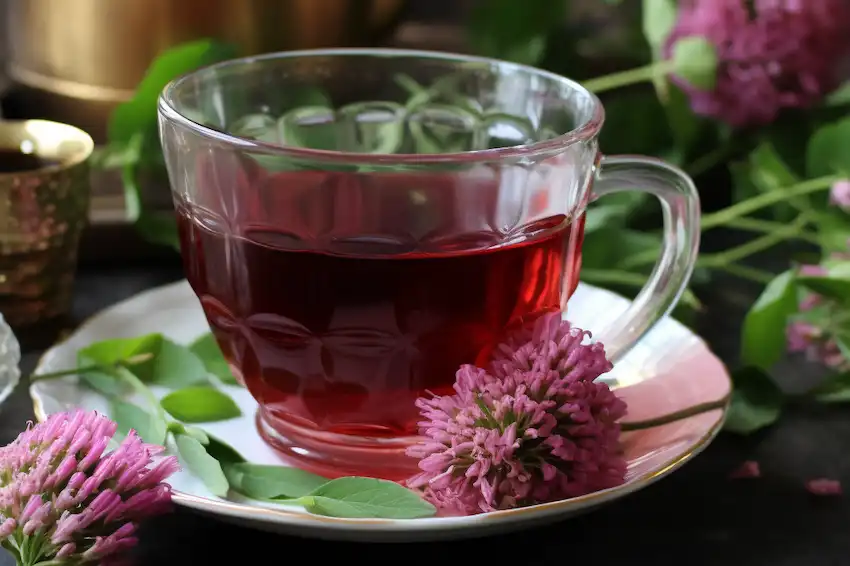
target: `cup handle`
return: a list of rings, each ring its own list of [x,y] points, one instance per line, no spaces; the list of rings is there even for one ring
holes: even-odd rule
[[[652,194],[660,200],[663,216],[663,236],[660,256],[653,269],[646,284],[623,314],[610,325],[595,335],[604,345],[610,361],[615,362],[632,348],[652,326],[671,311],[682,295],[692,274],[698,254],[700,235],[700,204],[698,192],[692,180],[681,170],[657,159],[638,156],[611,156],[602,158],[598,167],[593,192],[598,197],[624,191],[638,191]]]

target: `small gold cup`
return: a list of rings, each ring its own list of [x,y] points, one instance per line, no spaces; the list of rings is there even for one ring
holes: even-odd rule
[[[62,316],[69,311],[76,269],[80,235],[88,220],[90,193],[89,162],[94,146],[92,138],[82,130],[69,125],[42,120],[0,121],[0,311],[13,329],[23,327]]]

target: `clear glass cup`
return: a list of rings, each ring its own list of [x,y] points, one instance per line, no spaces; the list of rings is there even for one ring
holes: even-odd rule
[[[483,364],[506,332],[546,312],[565,308],[579,278],[585,209],[592,199],[623,190],[650,192],[660,200],[665,224],[661,256],[645,287],[614,328],[593,329],[615,360],[675,305],[692,272],[698,248],[700,201],[691,180],[677,168],[647,157],[601,157],[596,141],[605,115],[598,99],[574,81],[526,66],[475,57],[403,50],[348,49],[280,53],[236,60],[204,68],[169,84],[159,100],[160,130],[178,218],[185,271],[232,370],[259,403],[258,427],[265,440],[300,467],[330,476],[353,474],[400,479],[415,471],[416,463],[403,452],[416,438],[417,396],[450,393],[459,364]]]

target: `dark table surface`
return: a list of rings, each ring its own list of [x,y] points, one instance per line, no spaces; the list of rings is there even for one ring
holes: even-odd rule
[[[414,544],[371,544],[324,542],[269,534],[242,528],[179,509],[144,525],[135,563],[144,565],[231,564],[278,562],[303,563],[339,559],[355,559],[368,563],[456,563],[523,559],[524,563],[561,565],[585,559],[595,564],[718,565],[822,566],[850,564],[850,505],[844,496],[816,497],[804,489],[806,479],[825,477],[843,480],[850,491],[850,410],[839,407],[812,407],[791,411],[775,428],[744,438],[724,433],[698,457],[668,478],[633,495],[584,516],[506,536],[458,541]],[[109,305],[148,288],[174,281],[182,277],[177,261],[122,267],[82,266],[79,273],[70,327]],[[707,309],[697,328],[724,360],[734,364],[743,305],[752,300],[752,291],[728,285],[715,285],[723,291],[707,299]],[[25,380],[0,411],[0,442],[11,441],[33,415]],[[763,475],[759,478],[731,480],[728,475],[745,460],[758,460]],[[43,347],[25,344],[23,372],[32,372]],[[11,565],[10,556],[2,555],[0,565]],[[801,371],[789,370],[789,377],[799,377]]]

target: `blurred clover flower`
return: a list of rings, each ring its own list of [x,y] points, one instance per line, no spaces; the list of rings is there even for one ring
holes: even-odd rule
[[[839,85],[841,69],[846,66],[850,52],[850,1],[837,0],[681,0],[677,20],[665,43],[665,51],[669,54],[673,52],[677,43],[686,38],[703,37],[715,46],[718,58],[716,83],[713,88],[704,88],[676,75],[671,78],[688,94],[692,109],[697,114],[718,119],[736,128],[771,123],[782,109],[811,107]]]

